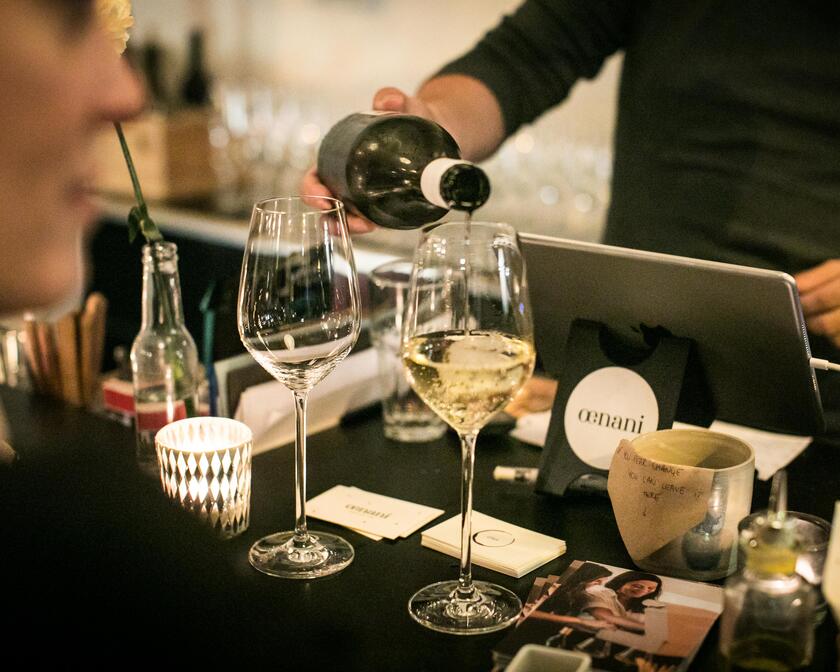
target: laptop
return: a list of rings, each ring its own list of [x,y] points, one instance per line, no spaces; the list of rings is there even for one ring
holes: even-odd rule
[[[790,275],[781,272],[531,234],[519,234],[527,268],[537,351],[544,371],[557,378],[561,376],[565,345],[572,320],[585,319],[600,322],[621,336],[642,342],[643,334],[655,330],[695,341],[696,358],[706,383],[715,418],[772,431],[808,435],[821,432],[825,426],[817,381],[810,363],[810,348],[795,282]],[[692,417],[680,417],[676,419],[691,422]]]

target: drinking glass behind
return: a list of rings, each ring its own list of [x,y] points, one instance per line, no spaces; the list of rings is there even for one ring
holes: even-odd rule
[[[459,434],[462,446],[461,495],[462,512],[460,578],[456,581],[442,581],[423,588],[411,598],[408,609],[415,620],[434,630],[459,634],[477,634],[502,629],[515,621],[522,607],[517,595],[499,586],[471,579],[471,525],[473,469],[477,434],[487,421],[507,404],[532,373],[534,362],[533,330],[523,261],[514,230],[506,224],[454,222],[441,224],[426,230],[417,248],[403,332],[403,359],[411,384],[422,399]]]
[[[306,490],[306,405],[309,391],[332,371],[349,352],[357,339],[360,323],[358,282],[343,207],[339,200],[319,197],[271,198],[254,206],[241,274],[238,307],[239,334],[244,346],[262,366],[294,394],[296,415],[296,464],[295,477],[296,519],[294,531],[275,533],[256,542],[250,550],[249,559],[255,569],[274,576],[309,579],[332,574],[346,567],[353,560],[354,550],[343,538],[325,533],[308,531],[305,512]]]
[[[423,402],[409,384],[401,356],[402,325],[413,266],[412,260],[397,259],[378,266],[369,275],[370,313],[369,326],[372,343],[377,352],[379,379],[382,397],[383,430],[386,438],[401,442],[425,442],[438,439],[446,432],[446,426],[442,419]]]

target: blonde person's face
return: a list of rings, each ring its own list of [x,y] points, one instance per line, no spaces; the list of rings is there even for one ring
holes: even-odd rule
[[[0,0],[0,311],[39,306],[58,300],[79,283],[78,237],[94,223],[96,214],[89,191],[95,168],[92,155],[93,140],[97,132],[110,121],[124,119],[137,113],[143,102],[139,84],[98,25],[91,0]]]

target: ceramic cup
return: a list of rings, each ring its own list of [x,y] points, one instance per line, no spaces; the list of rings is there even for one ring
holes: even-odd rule
[[[619,447],[610,472],[610,496],[622,536],[633,560],[639,568],[659,574],[696,580],[713,580],[727,576],[737,570],[738,550],[738,524],[750,512],[754,477],[754,452],[749,445],[734,437],[706,430],[679,430],[658,431],[641,435]]]

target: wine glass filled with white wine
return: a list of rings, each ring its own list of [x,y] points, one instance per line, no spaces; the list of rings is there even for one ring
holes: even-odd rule
[[[308,392],[330,373],[349,352],[357,339],[360,326],[359,287],[343,207],[339,200],[317,197],[268,199],[254,206],[241,274],[238,307],[239,334],[244,346],[263,367],[290,390],[294,397],[296,417],[296,450],[295,483],[296,523],[293,531],[276,533],[259,540],[251,548],[248,559],[256,569],[273,576],[308,579],[324,576],[340,571],[352,561],[355,553],[349,543],[336,535],[308,531],[305,511],[306,491],[306,408]]]
[[[533,371],[535,356],[532,321],[523,261],[514,229],[504,223],[448,222],[426,229],[417,249],[403,331],[402,356],[410,382],[421,398],[458,433],[462,445],[461,500],[462,513],[460,575],[458,579],[436,583],[419,590],[408,603],[412,618],[433,630],[462,634],[480,634],[510,626],[521,610],[521,602],[514,593],[494,584],[471,580],[471,527],[473,471],[476,440],[480,429],[511,400]]]

